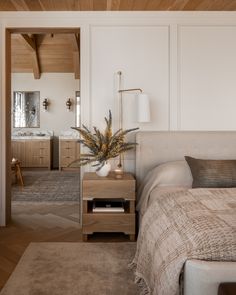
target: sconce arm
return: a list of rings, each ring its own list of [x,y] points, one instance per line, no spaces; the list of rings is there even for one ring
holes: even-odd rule
[[[127,92],[131,92],[138,91],[141,93],[143,92],[142,89],[138,88],[132,88],[130,89],[126,89],[118,90],[119,93]]]

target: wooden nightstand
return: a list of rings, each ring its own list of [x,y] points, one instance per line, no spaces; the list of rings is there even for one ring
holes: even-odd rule
[[[122,232],[130,236],[131,241],[135,241],[135,188],[136,184],[133,175],[129,173],[124,173],[122,179],[117,179],[112,171],[107,177],[100,177],[95,174],[97,173],[85,173],[83,179],[83,238],[86,242],[88,234],[92,234],[95,232]],[[102,212],[96,213],[92,212],[92,208],[94,199],[123,199],[125,202],[125,213],[109,212]]]

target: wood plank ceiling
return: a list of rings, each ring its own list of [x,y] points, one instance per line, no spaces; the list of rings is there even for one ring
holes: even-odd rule
[[[142,11],[140,10],[149,11],[169,10],[202,11],[232,11],[236,10],[236,0],[0,0],[0,11]]]
[[[180,11],[232,11],[236,10],[236,0],[0,0],[0,11],[161,11],[165,10]],[[59,35],[55,34],[53,38],[49,35],[37,35],[27,36],[29,35],[12,34],[12,72],[33,72],[36,79],[40,78],[40,74],[44,72],[75,72],[75,78],[79,78],[79,37],[75,35]]]
[[[80,69],[79,60],[80,59],[79,52],[79,34],[35,34],[31,35],[25,34],[12,34],[12,44],[11,48],[12,64],[12,73],[27,73],[32,72],[35,79],[39,79],[42,72],[43,73],[75,73],[75,79],[79,79],[79,67]]]

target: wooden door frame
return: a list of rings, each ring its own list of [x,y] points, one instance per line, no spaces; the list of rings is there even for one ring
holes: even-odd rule
[[[5,118],[4,122],[5,128],[5,142],[3,142],[3,154],[5,154],[5,163],[2,164],[4,168],[2,173],[5,173],[5,191],[5,200],[1,200],[2,211],[5,211],[5,215],[4,217],[6,226],[10,222],[11,218],[11,164],[10,166],[11,160],[11,35],[15,33],[16,34],[67,34],[80,33],[80,27],[53,27],[39,28],[41,27],[34,28],[30,27],[20,28],[14,28],[5,28],[5,95],[4,99],[5,113]]]

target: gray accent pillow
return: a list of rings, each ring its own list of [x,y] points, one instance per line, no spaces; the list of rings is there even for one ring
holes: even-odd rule
[[[190,168],[192,175],[193,179],[192,188],[219,188],[236,187],[236,160],[208,160],[198,159],[187,156],[184,156]]]

